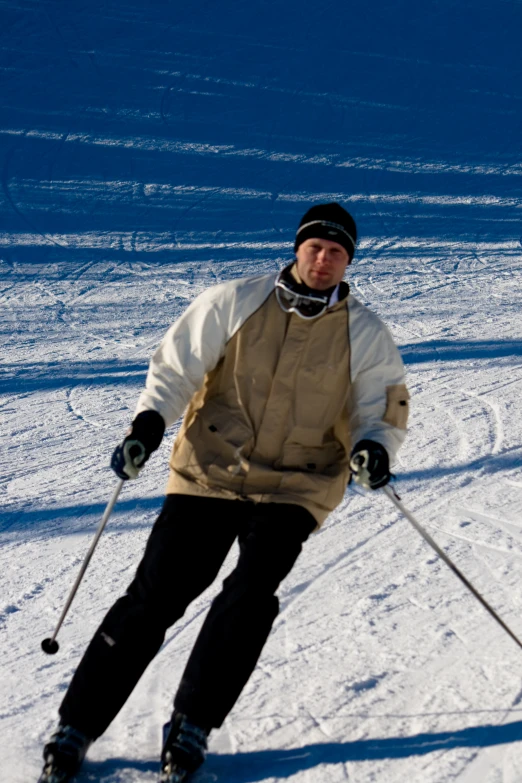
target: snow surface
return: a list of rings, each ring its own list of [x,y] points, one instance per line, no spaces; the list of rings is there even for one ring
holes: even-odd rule
[[[106,463],[130,420],[149,356],[168,326],[200,291],[218,281],[278,269],[289,260],[296,223],[310,203],[336,198],[354,212],[362,239],[349,278],[354,293],[385,319],[403,351],[412,395],[411,431],[397,466],[397,486],[406,504],[517,634],[522,637],[522,473],[521,186],[522,90],[520,51],[521,0],[332,3],[225,0],[215,2],[0,0],[0,280],[3,374],[1,384],[1,594],[0,767],[2,781],[25,783],[38,777],[42,745],[55,721],[57,707],[85,646],[108,607],[129,583],[162,498],[172,431],[137,482],[127,484],[59,636],[61,651],[53,658],[42,654],[40,640],[51,635],[116,481]],[[211,736],[209,761],[193,783],[267,781],[385,783],[515,783],[522,780],[522,653],[383,495],[352,492],[311,541],[280,591],[282,608],[257,670],[223,728]],[[206,609],[235,558],[229,558],[216,584],[187,610],[108,733],[94,745],[78,782],[141,783],[155,781],[162,723]]]

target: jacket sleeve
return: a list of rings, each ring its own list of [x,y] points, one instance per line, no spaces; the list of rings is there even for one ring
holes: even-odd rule
[[[156,410],[163,418],[167,427],[174,423],[182,414],[194,393],[201,388],[207,373],[214,369],[224,354],[227,343],[244,321],[260,304],[273,288],[273,275],[260,278],[244,279],[218,285],[206,290],[195,299],[183,314],[168,330],[150,362],[145,388],[138,400],[135,415],[145,410]]]
[[[180,417],[192,396],[201,386],[207,373],[215,367],[223,355],[228,337],[227,320],[220,298],[216,293],[216,287],[207,290],[195,299],[183,314],[169,329],[152,357],[148,371],[145,388],[139,398],[135,415],[145,410],[156,410],[163,418],[167,428]]]
[[[354,446],[360,439],[368,439],[376,441],[385,447],[393,465],[398,451],[405,438],[409,408],[409,394],[406,387],[403,363],[399,352],[387,327],[371,312],[357,302],[356,312],[351,320],[352,411],[351,416],[352,440]]]

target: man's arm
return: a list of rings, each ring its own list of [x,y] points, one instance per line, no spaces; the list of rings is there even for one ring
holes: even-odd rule
[[[194,393],[202,384],[206,373],[215,367],[223,353],[227,337],[220,308],[216,304],[214,293],[212,288],[198,297],[169,329],[153,356],[149,366],[145,388],[140,396],[133,421],[124,439],[116,448],[112,455],[111,468],[123,480],[136,478],[150,456],[160,445],[166,427],[178,419]]]
[[[151,360],[144,391],[140,395],[135,413],[136,415],[145,410],[155,410],[161,415],[167,427],[176,421],[183,412],[194,393],[202,386],[206,374],[214,369],[224,354],[227,343],[244,322],[266,299],[274,289],[274,275],[267,275],[262,277],[236,280],[209,288],[197,297],[166,334]]]
[[[385,447],[390,457],[390,461],[394,462],[398,450],[405,439],[409,409],[409,394],[406,388],[402,361],[399,353],[387,330],[373,339],[367,350],[367,361],[352,382],[352,433],[354,442],[364,439],[377,441]]]
[[[176,421],[183,412],[194,393],[202,386],[206,374],[215,367],[223,355],[228,338],[226,312],[215,288],[204,292],[194,300],[184,313],[169,329],[152,357],[148,370],[145,388],[139,398],[135,413],[137,415],[146,410],[153,410],[161,415],[167,427]]]
[[[404,368],[399,352],[387,327],[373,314],[357,302],[351,323],[352,377],[352,410],[351,419],[354,454],[364,451],[369,467],[373,466],[375,480],[370,486],[382,486],[389,478],[389,464],[395,461],[397,452],[405,438],[409,408],[409,394],[405,385]],[[371,443],[378,444],[381,450],[372,447]]]
[[[262,303],[273,290],[274,282],[272,275],[261,278],[253,278],[234,281],[209,288],[197,297],[178,320],[170,327],[150,362],[145,389],[140,395],[131,427],[124,440],[114,452],[111,466],[120,478],[135,478],[152,452],[159,447],[165,429],[177,420],[182,414],[194,393],[202,386],[207,373],[214,369],[224,354],[227,343],[241,325]]]

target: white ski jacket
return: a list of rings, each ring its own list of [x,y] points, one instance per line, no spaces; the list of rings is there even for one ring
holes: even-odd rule
[[[178,321],[169,329],[151,361],[144,390],[135,411],[156,410],[169,426],[186,412],[172,452],[167,492],[299,504],[310,510],[319,525],[342,499],[350,474],[348,463],[352,445],[366,437],[384,445],[392,463],[406,433],[409,395],[406,388],[402,360],[390,334],[383,322],[350,294],[346,282],[340,285],[339,300],[317,319],[307,320],[283,311],[275,299],[275,275],[229,281],[209,289],[195,299]]]

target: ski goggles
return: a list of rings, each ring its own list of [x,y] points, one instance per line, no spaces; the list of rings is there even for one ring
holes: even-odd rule
[[[304,293],[295,289],[298,284],[285,280],[280,276],[276,282],[275,292],[277,301],[284,312],[293,313],[306,320],[314,319],[323,314],[328,306],[330,295],[317,292]]]

